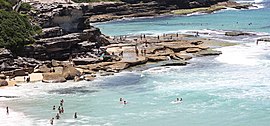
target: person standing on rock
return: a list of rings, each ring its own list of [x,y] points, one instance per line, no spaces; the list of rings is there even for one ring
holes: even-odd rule
[[[26,82],[29,83],[30,82],[30,78],[29,75],[26,79]]]
[[[138,56],[139,52],[138,47],[137,49],[137,45],[136,43],[135,48],[136,56]]]

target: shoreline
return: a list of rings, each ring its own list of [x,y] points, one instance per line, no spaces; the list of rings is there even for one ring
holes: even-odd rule
[[[195,32],[188,35],[184,34],[173,33],[154,36],[137,36],[119,36],[112,38],[104,35],[100,33],[96,34],[106,39],[110,44],[107,46],[103,46],[100,48],[105,49],[106,54],[111,61],[104,61],[104,57],[96,57],[96,59],[86,57],[83,55],[78,57],[78,55],[70,61],[61,61],[53,60],[46,63],[43,63],[32,71],[29,73],[39,74],[36,78],[27,73],[21,74],[19,70],[17,75],[15,75],[15,79],[13,81],[9,81],[8,85],[15,85],[14,81],[17,82],[25,82],[23,76],[27,77],[31,76],[30,82],[34,82],[39,81],[50,83],[65,82],[68,80],[80,81],[83,80],[91,81],[97,76],[109,76],[131,67],[151,62],[168,61],[168,63],[163,65],[186,65],[188,60],[199,55],[205,56],[210,55],[218,55],[222,52],[212,50],[212,49],[208,47],[212,45],[203,45],[204,41],[217,41],[198,37],[198,32]],[[87,29],[86,32],[88,35],[88,31],[92,32],[94,30],[94,32],[99,31],[99,29],[94,29]],[[49,39],[45,39],[39,43],[47,42],[51,38],[49,34]],[[242,8],[248,5],[244,5],[236,4]],[[147,43],[153,47],[145,49],[147,47]],[[201,10],[201,8],[197,8],[194,13]],[[123,56],[119,55],[119,50],[122,50],[122,55]],[[10,74],[8,70],[4,77]],[[224,2],[225,5],[230,4],[230,2]],[[235,6],[236,3],[232,2],[232,6]],[[114,47],[110,47],[114,44],[117,45]],[[57,32],[62,30],[57,28]],[[55,37],[57,42],[59,38]],[[171,16],[169,15],[161,15],[164,16]],[[201,50],[204,53],[200,54]],[[176,60],[171,62],[171,59]],[[194,9],[188,9],[189,11]],[[137,18],[136,16],[131,18]],[[17,78],[16,76],[22,76]],[[148,17],[151,18],[156,18],[154,17]],[[226,45],[231,45],[229,44],[223,44]],[[205,8],[202,9],[205,11]],[[193,13],[194,11],[190,11]],[[99,52],[99,48],[97,52]]]
[[[114,21],[121,21],[144,18],[154,18],[158,17],[175,16],[187,16],[198,13],[205,14],[209,14],[217,12],[223,10],[230,9],[230,8],[238,10],[243,9],[260,8],[254,3],[240,3],[228,1],[226,2],[220,2],[216,4],[212,5],[208,7],[201,7],[186,9],[178,9],[166,10],[166,12],[158,13],[142,14],[142,16],[140,15],[136,15],[136,13],[133,13],[125,15],[126,14],[118,16],[113,13],[108,13],[107,15],[106,11],[104,14],[95,14],[90,17],[90,23],[94,25],[96,24],[109,22]]]
[[[234,43],[218,41],[216,40],[206,38],[196,37],[189,35],[179,34],[177,39],[175,34],[168,34],[163,38],[161,35],[159,39],[165,42],[156,42],[157,40],[156,36],[146,36],[146,38],[142,40],[137,42],[139,53],[138,57],[137,57],[134,49],[135,45],[131,43],[137,43],[135,42],[130,42],[124,45],[120,43],[119,44],[111,45],[105,47],[110,54],[114,53],[116,55],[120,53],[119,48],[123,48],[124,56],[120,61],[110,62],[103,62],[85,65],[75,65],[74,68],[82,73],[85,73],[84,77],[87,77],[86,81],[90,81],[94,80],[96,76],[100,77],[105,76],[110,76],[116,73],[135,68],[141,65],[148,65],[148,63],[153,64],[160,66],[164,65],[165,66],[183,66],[187,64],[189,59],[193,57],[195,58],[199,55],[195,54],[201,50],[209,50],[209,52],[205,52],[204,56],[213,55],[218,55],[222,53],[217,51],[212,51],[212,49],[220,47],[236,45]],[[44,73],[35,73],[35,72],[29,75],[32,78],[30,83],[41,82],[44,78],[44,74],[50,74],[46,72]],[[8,81],[9,83],[8,87],[18,85],[25,83],[22,76],[20,77],[15,77],[15,80]],[[141,49],[145,44],[145,40],[148,41],[148,46],[146,57],[142,56]],[[188,53],[186,52],[178,52],[176,51],[182,48],[185,50],[188,49]],[[190,44],[187,43],[198,42],[199,44],[198,46]],[[162,51],[156,54],[150,53],[156,50]],[[130,41],[134,40],[134,36],[126,39]],[[170,48],[170,44],[180,47],[174,48]],[[184,43],[189,45],[183,46],[178,45]],[[171,61],[167,60],[170,56],[173,60]],[[172,41],[168,39],[172,36]],[[48,79],[54,82],[54,79]],[[54,62],[61,63],[60,61],[56,61]],[[67,82],[75,82],[71,80]],[[54,69],[60,66],[55,66]],[[164,64],[160,63],[161,60]],[[165,49],[164,46],[168,46]],[[133,56],[138,58],[132,58]],[[38,75],[35,77],[32,75]],[[172,51],[175,49],[176,52]],[[53,76],[55,74],[51,73]],[[139,40],[139,36],[135,36],[138,37]],[[159,46],[163,46],[162,48]]]

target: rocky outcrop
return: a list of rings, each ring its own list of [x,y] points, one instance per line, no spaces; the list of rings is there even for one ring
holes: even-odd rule
[[[270,42],[270,38],[261,38],[256,41]]]
[[[66,80],[63,76],[62,74],[52,73],[44,73],[43,76],[42,82],[49,83],[59,83],[66,82]]]
[[[182,60],[178,60],[176,61],[171,61],[165,62],[160,66],[183,66],[187,65],[187,62],[186,62]]]
[[[251,35],[255,35],[256,34],[242,32],[240,31],[232,31],[228,32],[225,32],[225,35],[228,36],[238,36],[247,35],[247,36]]]
[[[75,76],[80,76],[81,74],[76,68],[70,65],[66,66],[63,67],[63,72],[62,73],[63,77],[67,80],[73,80]]]
[[[211,50],[213,49],[209,49],[207,50],[203,50],[195,54],[198,56],[206,56],[219,55],[223,53],[221,51]]]

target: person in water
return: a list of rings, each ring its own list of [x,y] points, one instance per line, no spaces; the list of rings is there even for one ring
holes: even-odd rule
[[[77,116],[77,112],[75,112],[74,117],[76,120]]]
[[[182,101],[182,98],[178,99],[180,98],[177,98],[176,101]]]
[[[127,101],[122,102],[126,105],[127,103]]]
[[[61,111],[63,114],[64,112],[64,108],[62,106]]]
[[[53,110],[55,110],[55,104],[53,107]]]
[[[58,112],[56,115],[56,119],[60,119],[60,116]]]
[[[54,118],[53,117],[50,121],[50,124],[53,125]]]

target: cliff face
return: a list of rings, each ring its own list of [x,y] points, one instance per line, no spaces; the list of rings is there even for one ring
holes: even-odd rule
[[[230,0],[123,0],[121,1],[134,4],[136,3],[140,3],[141,1],[146,3],[149,2],[154,2],[152,1],[156,2],[160,5],[166,6],[175,5],[179,8],[189,8],[200,7],[204,7],[212,5],[217,3],[219,2],[223,2],[228,1]]]

